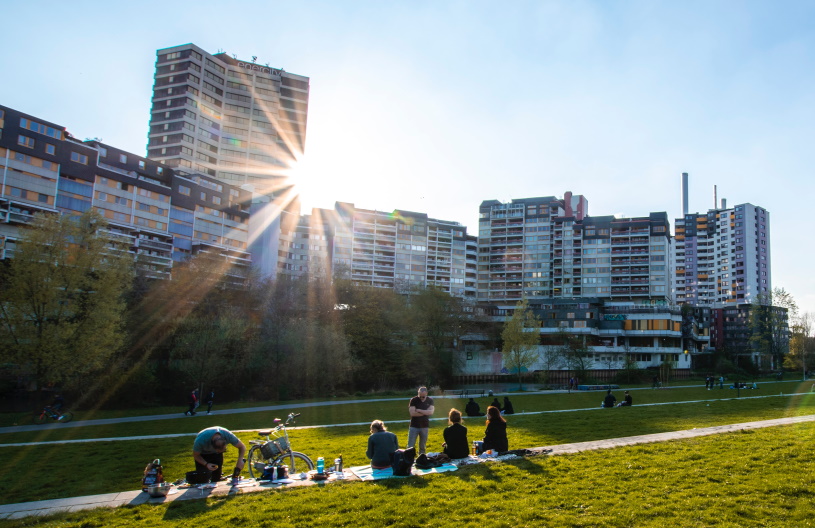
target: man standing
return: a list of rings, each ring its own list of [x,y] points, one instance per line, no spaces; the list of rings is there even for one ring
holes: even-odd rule
[[[429,431],[429,416],[432,416],[434,412],[434,403],[432,398],[428,397],[428,391],[426,387],[419,387],[417,396],[412,398],[409,403],[409,413],[411,417],[407,445],[408,448],[414,447],[417,436],[419,437],[419,454],[426,453],[426,447]]]
[[[218,482],[223,472],[223,454],[226,450],[227,443],[238,447],[238,460],[235,467],[236,472],[242,470],[245,464],[246,446],[230,431],[222,427],[217,426],[205,429],[199,432],[194,442],[193,449],[193,456],[197,471],[212,471],[211,482]]]

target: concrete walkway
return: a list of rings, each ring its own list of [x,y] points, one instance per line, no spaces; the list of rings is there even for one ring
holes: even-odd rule
[[[296,481],[285,484],[257,485],[245,487],[233,488],[225,482],[220,482],[215,488],[209,489],[187,488],[165,498],[150,498],[146,493],[139,491],[132,491],[71,498],[38,501],[0,506],[0,519],[16,519],[34,515],[46,515],[61,512],[70,512],[101,507],[117,507],[127,505],[133,506],[148,503],[158,504],[178,500],[194,500],[214,496],[229,495],[295,486],[326,485],[326,482]],[[802,416],[751,422],[644,435],[539,447],[531,450],[541,454],[562,455],[584,451],[691,438],[738,431],[810,422],[815,422],[815,415]]]

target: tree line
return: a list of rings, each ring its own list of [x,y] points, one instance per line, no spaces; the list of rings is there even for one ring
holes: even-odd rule
[[[2,372],[5,392],[46,388],[70,392],[97,405],[122,402],[179,403],[194,387],[204,392],[213,389],[223,399],[289,399],[398,388],[419,384],[446,385],[453,376],[460,336],[472,329],[472,316],[461,300],[435,288],[424,288],[403,296],[389,289],[363,287],[343,279],[329,280],[314,277],[267,279],[256,276],[218,254],[202,252],[187,261],[174,263],[171,280],[150,279],[148,271],[128,251],[128,242],[109,237],[104,218],[91,211],[81,216],[39,215],[25,231],[12,258],[3,261],[0,286],[0,349],[3,355]]]

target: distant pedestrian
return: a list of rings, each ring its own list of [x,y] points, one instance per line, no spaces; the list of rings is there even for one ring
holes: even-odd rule
[[[710,376],[706,376],[705,381],[705,387],[708,391],[709,390],[710,378]]]
[[[188,416],[192,416],[196,414],[195,410],[198,404],[198,392],[195,388],[190,394],[188,398],[188,409],[184,414]]]
[[[211,414],[212,407],[214,402],[214,389],[210,389],[210,390],[207,397],[207,415]]]
[[[720,389],[723,389],[724,377],[722,376],[721,375],[719,379],[720,385]]]

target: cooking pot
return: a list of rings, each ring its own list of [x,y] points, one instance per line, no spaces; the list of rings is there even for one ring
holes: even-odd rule
[[[209,483],[211,479],[212,472],[208,470],[202,470],[198,471],[192,471],[186,473],[186,482],[189,484],[202,484]]]
[[[162,497],[166,497],[171,487],[171,483],[161,483],[157,484],[154,484],[147,487],[147,491],[150,496],[155,498]]]

